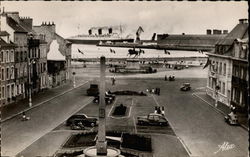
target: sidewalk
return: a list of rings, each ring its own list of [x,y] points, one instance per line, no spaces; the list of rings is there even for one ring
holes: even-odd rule
[[[25,112],[34,108],[37,107],[45,102],[55,98],[64,94],[74,89],[73,86],[72,82],[69,82],[61,86],[43,91],[36,94],[32,96],[32,107],[29,107],[29,105],[28,98],[22,100],[8,105],[2,106],[1,111],[1,122],[4,122],[22,113],[24,110]],[[76,88],[81,86],[88,82],[89,81],[84,81],[86,82],[78,82],[76,86]]]
[[[215,100],[213,99],[204,92],[198,92],[200,93],[195,93],[193,94],[207,103],[217,111],[224,115],[226,115],[231,112],[230,108],[228,107],[224,104],[218,101],[218,105],[217,108],[214,106]],[[238,120],[240,124],[244,129],[249,130],[248,120],[248,116],[240,113],[237,113],[238,117]]]

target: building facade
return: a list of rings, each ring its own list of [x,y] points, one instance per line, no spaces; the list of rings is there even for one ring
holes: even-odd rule
[[[15,76],[15,90],[16,100],[24,99],[26,96],[28,91],[27,91],[25,87],[26,83],[28,80],[27,63],[28,45],[27,40],[27,36],[28,32],[19,24],[20,20],[19,13],[17,12],[5,12],[1,13],[1,29],[2,31],[6,31],[10,34],[9,38],[11,42],[12,42],[16,45],[15,52],[15,72],[14,70]]]
[[[249,69],[248,61],[249,53],[248,38],[247,38],[240,40],[236,39],[234,43],[234,52],[232,56],[232,67],[233,65],[232,72],[232,87],[231,104],[235,106],[236,106],[237,110],[239,111],[246,112],[248,111],[249,103],[248,90],[249,92],[249,82],[248,67]]]
[[[242,43],[236,42],[243,39],[248,42],[248,23],[246,19],[240,19],[238,23],[234,28],[225,38],[221,40],[216,43],[214,52],[208,54],[209,58],[208,62],[210,63],[208,73],[207,86],[206,91],[208,95],[217,100],[228,106],[232,105],[237,106],[242,108],[247,109],[242,106],[247,106],[246,98],[248,94],[247,89],[247,83],[248,77],[247,73],[248,67],[247,68],[248,63],[247,56],[248,56],[246,43]],[[242,45],[244,45],[244,52],[243,50]]]
[[[15,45],[9,41],[9,34],[5,31],[1,32],[0,33],[0,63],[1,67],[0,72],[0,82],[1,80],[0,89],[0,93],[1,105],[5,105],[11,103],[15,101],[16,92],[15,86],[16,88],[15,81],[15,72],[14,74],[15,68]]]
[[[71,50],[72,52],[71,44],[72,43],[62,37],[56,33],[56,25],[52,22],[50,23],[49,21],[48,23],[44,22],[39,26],[34,26],[33,29],[36,33],[38,36],[43,37],[45,41],[47,44],[47,55],[50,52],[51,44],[53,41],[57,41],[55,42],[58,43],[59,47],[58,49],[60,53],[64,56],[65,56],[64,66],[64,70],[62,72],[61,70],[61,75],[64,75],[66,80],[62,79],[61,78],[62,82],[60,83],[57,82],[58,85],[62,84],[68,81],[72,78],[71,67]],[[49,65],[47,66],[48,68],[47,70],[51,72],[54,70],[50,69],[52,66],[50,61],[50,67]],[[49,79],[50,81],[48,82],[51,82],[51,79]],[[50,76],[52,75],[50,74],[49,74]]]

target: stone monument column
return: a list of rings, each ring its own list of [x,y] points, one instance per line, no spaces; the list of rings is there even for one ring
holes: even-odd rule
[[[102,56],[100,60],[100,87],[99,91],[100,97],[99,96],[100,101],[99,108],[99,119],[98,134],[97,145],[96,143],[97,151],[97,155],[107,155],[107,150],[106,133],[106,113],[105,107],[106,109],[105,98],[105,72],[106,68],[105,61],[105,57]]]

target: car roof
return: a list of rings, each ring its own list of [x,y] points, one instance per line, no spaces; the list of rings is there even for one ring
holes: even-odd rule
[[[86,116],[88,115],[81,113],[77,113],[71,116],[79,116],[77,115],[84,116],[82,115]]]
[[[161,114],[155,113],[151,113],[148,115],[157,116],[163,116]]]

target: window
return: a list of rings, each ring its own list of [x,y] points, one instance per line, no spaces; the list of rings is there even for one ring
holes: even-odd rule
[[[220,62],[219,67],[219,74],[222,74],[222,62]]]
[[[7,87],[6,96],[6,98],[10,98],[10,85],[5,86]]]
[[[24,60],[23,57],[23,51],[21,51],[20,54],[20,61],[22,62]]]
[[[6,87],[2,86],[2,99],[5,99],[5,88]]]
[[[2,76],[1,77],[4,82],[5,78],[5,69],[3,68],[1,69],[2,73],[1,71]]]
[[[18,96],[20,92],[19,91],[19,85],[16,85],[17,93]]]
[[[11,97],[15,96],[14,93],[14,84],[12,84],[11,87]]]
[[[12,66],[11,69],[11,74],[10,78],[13,79],[14,79],[15,73],[14,74],[15,69],[14,71],[14,66]]]
[[[223,74],[225,77],[226,73],[226,63],[224,63],[223,70]]]
[[[222,85],[220,80],[219,83],[220,84],[218,84],[220,88],[219,92],[222,92],[222,87],[221,89]]]
[[[9,80],[10,73],[9,68],[8,66],[6,69],[6,80]]]
[[[222,94],[225,94],[225,83],[223,81],[222,86]]]
[[[9,52],[10,51],[6,50],[6,62],[9,62]]]
[[[0,62],[4,62],[4,52],[3,49],[0,53]]]
[[[10,61],[13,62],[14,62],[14,50],[11,50],[10,55],[11,53],[10,57]]]

